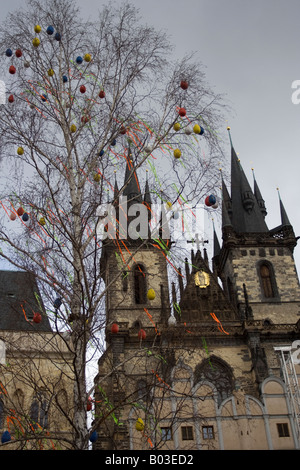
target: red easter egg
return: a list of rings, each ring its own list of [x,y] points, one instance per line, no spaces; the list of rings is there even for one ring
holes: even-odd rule
[[[17,213],[20,217],[21,216],[24,214],[24,209],[21,207],[17,209]]]
[[[15,74],[16,70],[16,69],[13,65],[9,67],[9,73],[11,74]]]
[[[206,206],[211,206],[212,205],[209,200],[209,196],[208,195],[205,199],[205,202]]]
[[[86,91],[86,87],[83,85],[80,86],[80,91],[81,93],[85,93]]]
[[[186,111],[185,108],[180,108],[178,112],[181,117],[184,117],[186,115]]]
[[[10,220],[14,221],[16,218],[16,214],[15,213],[11,213],[10,216]]]
[[[16,57],[18,57],[18,58],[22,56],[22,52],[21,49],[17,49],[15,53]]]
[[[99,97],[102,98],[106,97],[105,96],[105,93],[102,89],[99,93]]]
[[[10,95],[8,99],[9,104],[10,103],[13,103],[14,101],[14,96],[12,95]]]
[[[42,319],[41,314],[39,313],[34,313],[33,320],[34,323],[40,323]]]
[[[144,340],[145,340],[146,336],[146,332],[142,329],[141,329],[138,334],[138,338]]]
[[[126,133],[126,128],[123,126],[122,125],[120,132],[121,135],[125,135]]]
[[[116,334],[117,334],[119,330],[119,326],[118,325],[114,323],[111,328],[111,333]]]
[[[91,398],[88,398],[87,405],[87,411],[90,411],[92,409],[92,405]]]
[[[182,89],[186,90],[188,87],[188,82],[184,80],[182,80],[180,85]]]

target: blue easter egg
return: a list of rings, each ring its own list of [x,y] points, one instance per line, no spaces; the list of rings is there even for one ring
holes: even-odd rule
[[[7,57],[11,57],[12,55],[12,50],[11,49],[7,49],[6,51],[6,55]]]
[[[43,102],[47,101],[48,98],[46,94],[43,94],[42,96],[42,100]]]
[[[56,309],[60,307],[62,303],[61,298],[56,298],[54,302],[54,306]]]
[[[68,77],[65,75],[64,74],[62,78],[64,83],[66,83],[68,81]]]
[[[80,56],[79,55],[76,59],[76,61],[79,65],[80,64],[83,62],[83,58]]]
[[[104,152],[103,148],[99,153],[99,156],[103,156],[105,152]]]
[[[93,431],[89,439],[91,443],[96,442],[96,441],[98,437],[98,433],[95,431]]]
[[[4,443],[11,441],[11,436],[9,432],[10,431],[4,431],[1,438],[1,442]]]
[[[61,39],[61,37],[60,33],[57,32],[55,35],[55,40],[60,41]]]
[[[216,203],[216,197],[214,195],[210,195],[208,199],[208,200],[211,206],[212,205]]]
[[[29,220],[29,215],[26,213],[24,213],[22,217],[23,221],[25,221],[25,222]]]
[[[48,35],[52,35],[54,32],[54,27],[52,26],[48,26],[47,30],[46,31]]]
[[[114,139],[111,143],[112,146],[115,146],[117,142],[116,143],[116,139]]]
[[[204,132],[204,128],[200,126],[200,133],[199,133],[201,136]]]

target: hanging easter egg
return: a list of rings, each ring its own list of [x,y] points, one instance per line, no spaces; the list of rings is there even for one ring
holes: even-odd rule
[[[17,209],[17,213],[20,217],[21,216],[24,214],[24,209],[21,207]]]
[[[22,216],[22,220],[25,222],[27,222],[29,219],[29,215],[26,213],[25,212]]]
[[[35,312],[33,318],[33,322],[37,324],[41,322],[42,318],[41,314],[37,312]]]
[[[210,195],[209,198],[209,202],[211,206],[215,204],[216,202],[216,197],[214,195]]]
[[[12,64],[9,68],[9,73],[11,74],[15,74],[16,73],[16,69]]]
[[[102,89],[99,93],[99,96],[102,100],[105,96],[105,93]]]
[[[54,32],[54,27],[50,25],[51,26],[48,26],[46,31],[48,35],[52,35]]]
[[[145,330],[141,329],[138,334],[138,338],[142,340],[145,340],[146,338],[146,334]]]
[[[154,289],[153,290],[152,288],[148,290],[147,297],[150,300],[154,300],[156,295]]]
[[[111,143],[111,146],[115,146],[117,142],[115,138]]]
[[[48,98],[46,94],[43,94],[41,98],[43,102],[46,102]]]
[[[216,203],[211,206],[211,207],[215,209],[219,207],[219,205],[217,201]]]
[[[211,203],[209,201],[209,197],[208,195],[205,199],[205,205],[210,207],[211,205]]]
[[[180,84],[181,88],[184,90],[186,90],[188,87],[188,82],[184,80],[182,80]]]
[[[127,132],[125,127],[123,126],[122,125],[120,132],[121,135],[125,135],[126,133]]]
[[[15,102],[14,101],[14,96],[11,94],[8,98],[8,102],[11,103]]]
[[[60,41],[61,39],[61,34],[57,32],[55,35],[55,40]]]
[[[2,433],[1,440],[1,441],[3,444],[7,442],[11,441],[11,436],[9,431],[5,431]]]
[[[81,122],[84,123],[88,123],[90,119],[90,116],[82,116],[81,118]]]
[[[141,431],[140,432],[144,430],[144,423],[142,419],[140,418],[138,418],[136,422],[136,425],[135,426],[137,431]]]
[[[200,134],[201,129],[199,125],[197,124],[195,124],[193,128],[194,133],[196,134]]]
[[[94,443],[95,442],[97,441],[98,437],[98,433],[95,431],[93,431],[90,436],[89,438],[90,442]]]
[[[49,69],[48,72],[48,76],[52,77],[54,74],[54,70],[53,69]]]
[[[177,133],[179,131],[181,127],[180,124],[181,123],[175,123],[173,127],[173,128]]]
[[[198,134],[203,135],[204,131],[204,128],[200,126],[200,133]]]
[[[79,55],[76,59],[76,63],[81,64],[83,62],[83,58],[80,56]]]
[[[25,61],[24,63],[24,67],[27,68],[31,67],[30,66],[30,62],[29,61]]]
[[[62,302],[61,298],[59,297],[57,298],[56,298],[53,304],[55,308],[56,309],[57,309],[61,306]]]
[[[18,147],[17,152],[18,155],[23,155],[24,154],[24,150],[23,147]]]
[[[81,93],[85,93],[86,91],[86,87],[83,85],[80,86],[80,91]]]
[[[177,211],[173,213],[173,216],[174,220],[178,220],[178,219],[180,215],[178,211]]]
[[[166,205],[168,210],[169,209],[172,207],[172,203],[169,201],[167,201]]]
[[[16,214],[15,213],[11,213],[10,216],[10,220],[14,221],[16,218]]]
[[[119,332],[119,328],[118,324],[114,323],[111,328],[111,333],[113,334],[117,334]]]
[[[85,54],[84,59],[86,62],[90,62],[91,60],[91,55],[89,54]]]
[[[95,182],[99,182],[101,178],[98,172],[97,174],[95,174],[93,178]]]
[[[8,48],[6,51],[6,55],[7,57],[11,57],[13,53],[12,50]]]
[[[181,117],[182,117],[186,116],[186,112],[185,108],[179,108],[178,112]]]
[[[90,396],[87,401],[87,411],[91,411],[92,407],[92,402]]]
[[[32,41],[33,46],[37,48],[40,44],[40,42],[39,38],[34,38]]]
[[[41,217],[39,220],[39,224],[43,226],[46,224],[46,221],[44,217]]]
[[[105,151],[102,149],[99,153],[99,155],[100,157],[104,155]]]
[[[34,28],[34,30],[36,33],[40,33],[41,31],[41,26],[40,25],[36,25]]]
[[[173,153],[175,158],[177,159],[181,157],[181,151],[179,149],[175,149]]]
[[[64,74],[62,78],[63,82],[64,83],[68,82],[68,77],[65,75]]]
[[[187,135],[191,135],[192,131],[190,127],[186,127],[185,130],[185,134]]]
[[[73,133],[77,132],[76,131],[76,125],[74,124],[73,123],[70,127],[70,131]]]
[[[15,53],[16,57],[19,58],[22,56],[22,52],[21,49],[17,49]]]

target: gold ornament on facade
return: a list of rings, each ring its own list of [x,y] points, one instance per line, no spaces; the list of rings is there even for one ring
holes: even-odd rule
[[[196,272],[194,276],[195,285],[196,285],[200,288],[206,288],[210,283],[210,277],[208,273],[204,271],[201,270],[201,271]]]

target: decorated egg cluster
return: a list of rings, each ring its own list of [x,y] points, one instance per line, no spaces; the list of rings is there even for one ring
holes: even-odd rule
[[[184,127],[184,131],[186,135],[190,135],[193,133],[197,135],[203,135],[204,133],[204,128],[198,124],[195,124],[192,129],[189,125]],[[182,107],[178,107],[177,111],[180,118],[185,118],[187,114],[187,112],[185,108],[181,106]],[[182,154],[181,149],[178,148],[174,149],[173,154],[175,159],[180,159],[180,158]],[[181,80],[180,85],[180,86],[183,90],[187,90],[189,86],[188,82],[185,80]],[[181,129],[181,125],[180,122],[175,122],[173,126],[173,130],[178,133]]]

